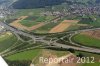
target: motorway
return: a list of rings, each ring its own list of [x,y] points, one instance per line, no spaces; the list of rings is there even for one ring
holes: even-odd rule
[[[0,22],[0,25],[4,26],[7,30],[9,30],[14,33],[22,35],[28,37],[32,38],[34,40],[38,38],[39,40],[39,38],[42,39],[44,37],[40,37],[33,35],[31,35],[22,31],[18,29],[16,29],[3,22]]]
[[[50,45],[50,41],[44,40],[44,38],[40,36],[37,36],[26,33],[20,30],[14,28],[3,22],[0,22],[0,25],[4,26],[5,28],[11,31],[16,33],[17,34],[23,35],[24,36],[32,38],[34,40],[36,40],[38,37],[38,41],[45,43]],[[100,53],[100,49],[99,49],[88,47],[84,48],[86,47],[79,47],[67,45],[62,44],[58,43],[54,42],[56,43],[52,43],[52,45],[59,47],[68,49],[71,48],[77,50],[89,52],[96,53]],[[72,31],[75,32],[87,31],[91,30],[100,29],[100,28],[94,28],[92,29],[86,29],[84,30]],[[40,40],[39,41],[39,39],[40,39]]]

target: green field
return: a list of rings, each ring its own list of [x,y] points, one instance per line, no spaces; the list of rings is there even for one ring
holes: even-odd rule
[[[17,39],[14,35],[12,35],[4,34],[0,36],[0,52],[4,50],[5,50],[11,46],[15,43],[16,43]]]
[[[5,22],[10,23],[14,20],[20,17],[21,16],[40,16],[40,13],[43,12],[44,12],[44,8],[39,8],[35,9],[17,9],[15,14],[12,16],[7,17],[7,21]]]
[[[32,26],[40,23],[41,22],[36,22],[28,20],[22,20],[20,23],[25,26],[29,27],[33,27]]]
[[[36,9],[17,9],[17,11],[15,15],[14,16],[14,17],[12,15],[12,19],[13,18],[17,18],[21,16],[27,16],[25,15],[30,16],[40,16],[40,13],[44,11],[44,9],[42,8],[38,8]]]
[[[31,18],[33,17],[29,17],[25,19],[20,22],[21,24],[28,27],[33,27],[31,26],[41,23],[39,22],[44,22],[45,21],[45,17],[35,17]]]
[[[45,55],[47,54],[43,52],[45,51],[46,52],[51,52],[49,53],[55,54],[59,57],[60,57],[69,53],[70,52],[62,51],[57,51],[53,50],[41,49],[43,50],[39,49],[35,49],[26,51],[18,53],[17,53],[13,55],[9,55],[11,56],[6,57],[6,59],[14,61],[18,60],[22,61],[20,60],[31,60],[37,58],[38,61],[38,58]],[[38,55],[39,57],[37,57]]]
[[[21,60],[19,61],[24,60],[32,60],[33,59],[39,54],[40,50],[41,49],[33,49],[35,50],[30,50],[22,52],[12,55],[8,56],[10,57],[5,57],[9,60],[16,61],[17,60]]]
[[[99,61],[98,63],[86,63],[81,66],[100,66],[100,65]]]
[[[57,57],[65,56],[65,55],[69,54],[70,52],[67,51],[56,51],[56,50],[49,50],[49,49],[33,49],[33,50],[27,50],[28,51],[20,52],[20,53],[17,53],[9,56],[10,56],[6,57],[6,59],[11,61],[23,61],[26,60],[26,61],[33,60],[34,59],[34,61],[32,61],[34,64],[41,64],[39,63],[39,57],[45,57],[45,58],[48,57],[48,55],[50,53],[50,54],[52,54],[52,55],[57,55]],[[91,64],[86,64],[85,62],[84,64],[80,64],[79,66],[98,66],[99,63],[97,62],[96,61],[98,61],[100,56],[100,55],[97,54],[88,53],[88,52],[75,51],[75,53],[73,54],[78,55],[80,53],[83,54],[84,57],[95,57],[95,63],[93,63],[92,65]],[[48,53],[49,52],[49,53]],[[48,53],[48,54],[47,53]]]
[[[100,16],[92,15],[90,16],[88,16],[82,17],[79,23],[83,24],[87,24],[91,26],[98,27],[100,27]]]
[[[67,31],[76,30],[77,30],[81,27],[78,25],[74,25],[70,26],[68,29],[67,27]]]
[[[96,47],[100,48],[100,40],[92,37],[80,34],[75,35],[72,39],[74,42],[84,45],[89,46]]]
[[[98,62],[100,59],[100,55],[99,54],[95,54],[86,52],[79,51],[75,51],[75,53],[73,54],[77,55],[81,53],[83,56],[84,57],[90,57],[88,58],[93,57],[94,57],[94,63],[83,63],[80,65],[78,66],[99,66],[100,63]],[[90,59],[90,61],[91,61],[91,60]]]
[[[49,21],[53,19],[55,17],[51,16],[29,16],[29,17],[25,19],[20,22],[21,24],[28,27],[32,27],[32,26],[40,23],[43,22]]]
[[[46,25],[42,26],[42,27],[35,30],[32,32],[39,33],[47,33],[53,28],[61,22],[60,20],[59,22],[55,23],[51,22],[53,23],[49,23]]]

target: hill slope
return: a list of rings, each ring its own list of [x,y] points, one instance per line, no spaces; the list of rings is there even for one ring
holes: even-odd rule
[[[27,9],[32,8],[39,8],[47,6],[51,6],[60,4],[66,2],[67,3],[71,2],[76,3],[76,2],[86,4],[93,4],[91,5],[95,4],[100,3],[100,0],[20,0],[16,1],[13,5],[14,8],[22,9],[26,9],[29,8]]]
[[[66,1],[64,0],[19,0],[13,4],[14,9],[15,8],[20,8],[18,9],[23,8],[23,9],[26,8],[39,8],[47,6],[57,5],[62,3]]]

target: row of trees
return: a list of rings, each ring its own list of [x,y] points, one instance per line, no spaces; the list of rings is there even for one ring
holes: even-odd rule
[[[12,61],[6,60],[6,62],[7,62],[9,66],[29,66],[31,63],[31,61]]]

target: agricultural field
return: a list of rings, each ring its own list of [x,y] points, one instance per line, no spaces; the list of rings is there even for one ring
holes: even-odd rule
[[[16,61],[17,60],[21,61],[22,60],[31,60],[37,56],[39,54],[40,50],[41,49],[33,49],[35,50],[31,50],[18,53],[7,57],[8,60]]]
[[[47,12],[48,10],[51,11],[53,10],[49,7],[45,8],[41,8],[33,9],[16,9],[16,11],[15,15],[9,17],[7,21],[10,25],[13,24],[12,26],[13,26],[20,29],[30,31],[28,32],[42,33],[50,33],[50,30],[57,26],[59,22],[59,24],[60,24],[59,20],[58,23],[54,23],[53,25],[53,23],[49,23],[45,25],[45,23],[50,22],[50,20],[54,19],[56,16],[49,16],[51,15],[47,16],[49,15],[44,16],[40,14]],[[55,10],[53,11],[62,11],[64,7],[66,4],[62,3],[64,4],[58,5],[56,5],[54,6]],[[17,19],[21,17],[22,16],[26,16],[28,17],[17,22],[17,24],[15,23],[14,25],[14,23]],[[73,20],[69,18],[72,18],[70,17],[63,17],[61,20],[61,22],[65,20]],[[67,28],[68,29],[63,30],[66,31],[70,30],[70,27],[71,27],[71,31],[72,30],[74,30],[73,24],[72,27],[71,26]],[[76,24],[75,27],[77,27],[77,26]],[[76,18],[75,20],[77,20]],[[79,28],[75,28],[77,29]]]
[[[37,29],[32,32],[39,33],[49,33],[50,30],[60,23],[60,21],[56,23],[52,22],[45,25],[40,28]]]
[[[91,36],[82,34],[78,34],[76,35],[71,39],[75,42],[86,46],[96,47],[100,48],[100,39],[95,38]]]
[[[57,22],[52,22],[45,25],[45,26],[42,26],[42,27],[35,30],[33,32],[35,32],[35,33],[57,33],[58,31],[61,32],[70,30],[71,25],[72,27],[74,26],[78,28],[77,25],[78,20],[75,20],[75,21],[74,20],[62,20],[62,19]],[[62,28],[59,28],[59,26],[62,27]],[[66,26],[66,25],[69,25],[69,26]],[[63,25],[65,25],[64,27]],[[74,29],[73,27],[72,29]],[[55,29],[57,29],[56,31]],[[61,29],[61,31],[59,31]],[[63,24],[63,25],[60,24]],[[63,23],[63,22],[65,22]],[[79,26],[81,26],[79,25]],[[65,21],[66,21],[66,22]],[[71,21],[72,21],[72,22]],[[61,25],[61,26],[60,25]],[[64,29],[63,28],[64,28]],[[54,32],[55,31],[55,32]]]
[[[61,23],[50,30],[49,33],[53,33],[62,32],[68,28],[72,25],[76,24],[78,21],[76,20],[65,20],[62,22]]]
[[[36,29],[46,24],[45,23],[41,23],[34,25],[32,27],[25,26],[27,24],[25,23],[25,25],[23,25],[24,24],[23,22],[21,24],[20,21],[23,21],[25,18],[27,18],[28,16],[22,16],[13,22],[14,22],[10,23],[10,25],[17,28],[20,28],[20,29],[27,30],[27,31],[30,31]],[[29,25],[29,24],[33,24],[34,22],[29,23],[29,24],[27,23]],[[23,23],[23,24],[22,24]]]
[[[70,24],[70,26],[68,23],[64,26],[69,25],[69,28],[68,26],[66,27],[63,26],[64,28],[62,31],[59,31],[60,29],[57,31],[58,33],[58,31],[61,32],[66,31],[75,30],[79,28],[81,27],[79,26],[85,26],[83,27],[87,26],[86,23],[82,23],[85,21],[83,20],[79,21],[81,20],[77,18],[78,19],[69,19],[72,17],[64,17],[59,21],[56,22],[58,23],[46,23],[49,22],[53,19],[55,18],[55,16],[51,16],[45,15],[47,16],[40,15],[46,11],[44,10],[48,10],[50,8],[48,7],[49,8],[44,8],[30,9],[21,9],[17,10],[16,15],[15,14],[12,18],[12,15],[10,20],[10,17],[7,21],[9,24],[10,22],[10,25],[20,29],[22,30],[26,30],[30,32],[41,33],[53,33],[52,31],[56,26],[57,28],[57,24],[58,25],[64,21],[69,20],[76,20],[79,22],[73,25],[74,24]],[[62,6],[63,8],[65,4],[60,5],[54,6],[56,12],[57,8],[59,11],[61,9],[62,11]],[[23,16],[28,16],[26,18],[19,20],[17,19],[20,18]],[[16,22],[17,20],[17,24]],[[55,33],[56,33],[55,31],[54,34]],[[14,17],[16,18],[13,18]]]
[[[36,24],[38,24],[38,22],[34,22],[38,17],[33,16],[35,17],[31,16],[30,16],[25,19],[20,21],[19,23],[20,23],[25,26],[30,27]]]
[[[41,27],[46,25],[48,21],[52,20],[54,17],[55,16],[22,16],[16,19],[16,20],[9,24],[12,26],[23,30],[25,30],[30,31],[30,32]]]
[[[16,19],[20,17],[21,16],[27,16],[25,15],[30,16],[40,16],[40,13],[43,12],[44,12],[44,8],[39,8],[35,9],[16,9],[16,13],[12,16],[8,17],[8,21],[10,19]]]
[[[87,31],[80,33],[91,37],[98,39],[100,39],[100,30],[90,30],[92,31]]]
[[[77,25],[73,25],[71,26],[67,29],[66,30],[66,31],[77,30],[82,26],[75,24]]]
[[[45,11],[44,8],[38,8],[36,9],[14,9],[16,10],[15,14],[12,15],[8,17],[7,18],[6,22],[8,23],[12,23],[14,21],[18,18],[22,16],[29,16],[34,17],[35,16],[39,17],[41,14],[41,13]]]
[[[57,20],[57,22],[51,22],[50,21],[56,17],[53,16],[22,16],[16,19],[16,20],[9,24],[12,26],[20,29],[30,31],[28,32],[42,33],[54,33],[66,31],[73,30],[77,29],[82,26],[84,27],[88,25],[86,24],[79,24],[79,22],[78,24],[79,20],[65,20],[65,16],[63,19]],[[58,28],[61,27],[63,28]],[[50,23],[48,23],[49,21]]]
[[[29,16],[29,17],[25,19],[20,22],[21,24],[28,27],[33,27],[31,26],[36,25],[42,22],[48,21],[54,18],[52,17],[54,16],[39,16],[41,17],[33,16]]]
[[[95,63],[92,64],[93,65],[98,66],[99,62],[98,64],[99,58],[100,56],[98,54],[86,53],[88,52],[75,51],[76,52],[72,54],[74,55],[70,54],[70,52],[66,51],[60,51],[45,49],[40,50],[42,49],[32,49],[34,50],[29,50],[22,52],[11,55],[5,58],[8,60],[13,61],[26,61],[24,60],[28,61],[32,61],[32,63],[33,63],[37,66],[43,66],[44,64],[45,63],[41,63],[39,60],[40,57],[49,58],[58,58],[58,59],[62,57],[63,57],[63,58],[68,56],[68,57],[72,58],[70,57],[74,58],[74,57],[79,55],[80,54],[84,57],[95,57],[95,61],[94,59]],[[89,64],[85,63],[79,64],[72,63],[74,64],[69,64],[67,65],[76,66],[85,66],[92,65],[88,63]],[[62,64],[62,66],[65,65],[67,64]],[[46,65],[48,66],[48,64]],[[51,64],[52,66],[52,63]]]
[[[39,58],[42,57],[48,58],[49,57],[59,57],[69,54],[70,52],[63,51],[59,51],[46,49],[37,49],[39,48],[35,49],[29,50],[23,52],[17,53],[6,57],[7,60],[14,61],[22,61],[26,60],[29,61],[33,61],[31,62],[35,64],[38,65],[36,64],[40,65],[42,63],[39,62]]]
[[[7,49],[13,45],[17,42],[17,39],[12,33],[8,32],[6,33],[4,33],[0,35],[0,52]]]
[[[94,15],[90,16],[82,17],[79,23],[82,24],[87,24],[91,26],[98,27],[100,27],[100,16],[97,16]]]

